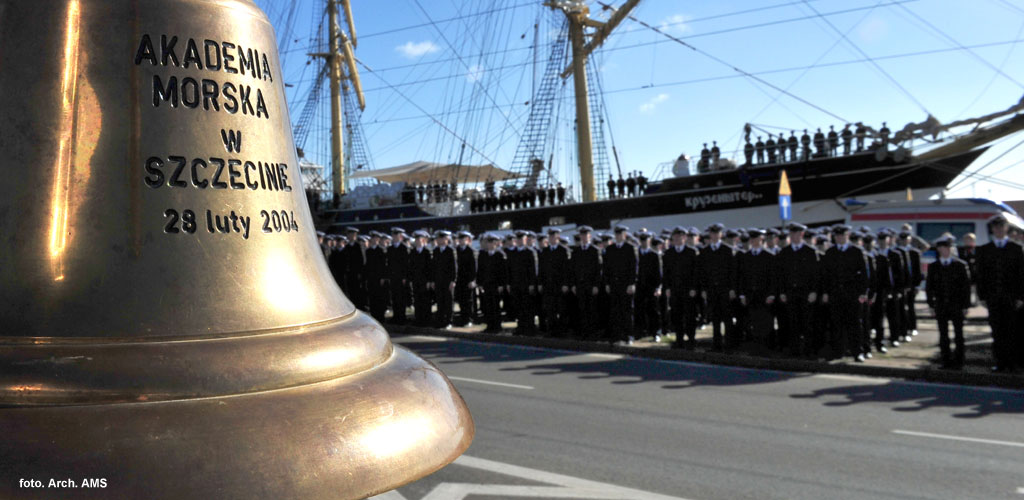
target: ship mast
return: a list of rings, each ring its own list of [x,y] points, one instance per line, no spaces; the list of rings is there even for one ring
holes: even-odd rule
[[[328,13],[329,52],[309,54],[315,57],[323,57],[329,66],[328,76],[331,93],[330,107],[331,115],[331,149],[332,189],[334,204],[347,190],[347,183],[343,152],[343,131],[342,86],[344,79],[351,82],[358,98],[360,109],[365,109],[365,101],[355,63],[353,48],[356,44],[354,21],[352,15],[350,0],[326,0]],[[338,8],[339,2],[343,7],[351,38],[340,29]],[[348,74],[345,74],[342,68],[343,63],[347,64]]]
[[[606,23],[589,17],[589,9],[584,0],[549,0],[544,5],[562,10],[567,17],[569,24],[569,33],[572,49],[572,61],[560,76],[565,79],[571,72],[574,80],[578,157],[583,202],[588,202],[596,200],[591,130],[586,69],[587,58],[607,37],[639,2],[639,0],[629,0],[620,8],[615,11]],[[589,43],[585,39],[584,26],[596,28]]]

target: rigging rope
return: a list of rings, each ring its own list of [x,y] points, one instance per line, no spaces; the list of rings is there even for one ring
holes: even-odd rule
[[[627,17],[637,23],[662,35],[667,38],[719,63],[728,67],[734,71],[766,86],[774,89],[819,111],[842,121],[847,122],[844,118],[802,98],[763,79],[758,77],[754,74],[741,69],[731,64],[726,61],[696,47],[639,19],[629,14]],[[598,3],[606,7],[611,7],[600,1]]]
[[[879,65],[874,59],[869,56],[855,43],[841,31],[830,21],[813,7],[810,3],[805,0],[805,4],[823,21],[854,49],[860,54],[891,83],[928,115],[932,116],[928,109],[894,78]]]

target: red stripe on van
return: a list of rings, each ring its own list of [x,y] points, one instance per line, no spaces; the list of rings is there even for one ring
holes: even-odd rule
[[[971,220],[975,219],[986,220],[996,214],[989,212],[917,212],[915,213],[890,213],[868,214],[855,214],[851,215],[851,221],[871,221],[894,220],[939,220],[943,219],[952,220]]]

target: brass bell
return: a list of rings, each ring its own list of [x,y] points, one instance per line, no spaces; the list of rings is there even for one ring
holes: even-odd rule
[[[359,498],[383,492],[433,472],[453,460],[469,445],[475,429],[463,400],[437,368],[392,343],[380,325],[357,311],[338,289],[320,253],[297,166],[274,35],[266,16],[248,0],[0,0],[0,261],[0,498]]]

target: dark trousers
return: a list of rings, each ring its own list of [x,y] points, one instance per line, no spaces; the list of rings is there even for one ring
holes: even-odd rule
[[[870,308],[870,315],[871,329],[875,331],[873,342],[876,348],[881,347],[884,339],[884,319],[888,301],[882,294],[879,294],[875,302]]]
[[[390,299],[393,312],[392,321],[396,323],[404,323],[406,320],[406,308],[408,304],[408,284],[404,284],[399,280],[393,279],[389,284]]]
[[[1003,369],[1012,369],[1017,363],[1017,342],[1015,338],[1017,334],[1017,312],[1014,308],[1012,300],[988,300],[989,323],[992,331],[993,341],[993,354],[997,366]]]
[[[475,289],[468,288],[469,282],[465,283],[457,282],[455,292],[455,300],[459,306],[459,315],[457,323],[461,326],[471,323],[475,315]]]
[[[534,320],[535,313],[533,311],[534,297],[529,291],[527,286],[513,287],[510,293],[510,297],[514,304],[516,315],[517,324],[516,331],[520,333],[532,333],[536,331]]]
[[[953,364],[957,366],[963,366],[965,359],[965,344],[963,332],[964,316],[963,311],[956,308],[939,306],[935,308],[936,319],[938,324],[940,351],[943,364]],[[951,351],[949,332],[949,323],[952,323],[954,333],[955,357]]]
[[[885,300],[885,315],[888,322],[889,332],[889,337],[890,341],[895,341],[904,336],[905,332],[903,321],[905,317],[903,313],[903,297],[895,294]],[[876,335],[876,339],[881,340],[881,331]]]
[[[382,284],[376,278],[374,283],[368,283],[367,288],[368,288],[369,310],[371,316],[378,321],[383,322],[385,318],[387,307],[388,289],[386,284]]]
[[[726,336],[725,341],[727,346],[731,348],[738,347],[743,341],[748,340],[749,319],[747,307],[742,305],[738,298],[730,302],[730,317],[736,322],[727,321],[726,326]]]
[[[713,346],[715,350],[723,348],[723,326],[726,334],[733,337],[732,329],[733,329],[731,314],[731,303],[727,291],[713,290],[707,291],[706,319],[711,323],[713,332]]]
[[[597,323],[596,325],[597,313],[597,303],[598,295],[592,294],[592,287],[578,287],[576,293],[577,297],[578,309],[577,333],[579,337],[586,339],[592,339],[596,337]]]
[[[565,301],[566,295],[562,293],[560,287],[552,286],[548,286],[544,288],[542,296],[542,323],[547,331],[558,334],[564,333],[566,326],[566,322]]]
[[[846,354],[855,356],[861,353],[862,336],[863,334],[861,321],[862,309],[857,297],[830,296],[830,301],[826,306],[831,313],[830,346],[831,351],[834,356],[842,356]]]
[[[608,341],[613,341],[622,340],[633,334],[634,297],[626,292],[628,285],[610,285],[609,300],[609,314],[608,329],[606,337]]]
[[[672,325],[676,333],[676,342],[677,346],[683,345],[684,337],[691,347],[695,342],[697,322],[697,305],[699,297],[689,297],[688,291],[682,290],[677,292],[673,292],[672,296],[669,300],[669,306]]]
[[[449,283],[437,283],[435,290],[435,299],[437,306],[437,310],[435,320],[435,325],[442,327],[448,326],[452,323],[453,315],[454,292],[449,287]]]
[[[787,331],[787,337],[784,342],[792,352],[798,354],[807,354],[809,350],[812,332],[812,325],[814,305],[807,301],[808,292],[801,291],[787,293],[787,301],[784,307],[785,311]]]
[[[909,288],[904,296],[905,317],[904,326],[905,334],[909,335],[912,330],[917,330],[917,318],[915,304],[918,290],[915,286],[914,288]]]
[[[872,320],[873,308],[867,301],[860,306],[861,337],[860,344],[860,348],[859,352],[865,354],[870,353],[871,349],[871,330],[873,326]]]
[[[747,334],[749,339],[763,345],[768,345],[770,340],[773,328],[773,318],[770,306],[765,304],[763,298],[759,298],[748,302],[745,313]]]
[[[485,321],[487,325],[487,330],[494,331],[500,331],[501,327],[500,294],[495,287],[490,289],[485,288],[480,298]]]
[[[414,283],[413,288],[414,310],[415,322],[417,326],[429,326],[430,324],[432,303],[431,290],[428,290],[425,283]]]
[[[635,324],[637,332],[651,336],[655,335],[660,327],[660,318],[659,297],[654,297],[655,288],[647,287],[637,287],[635,299]]]

